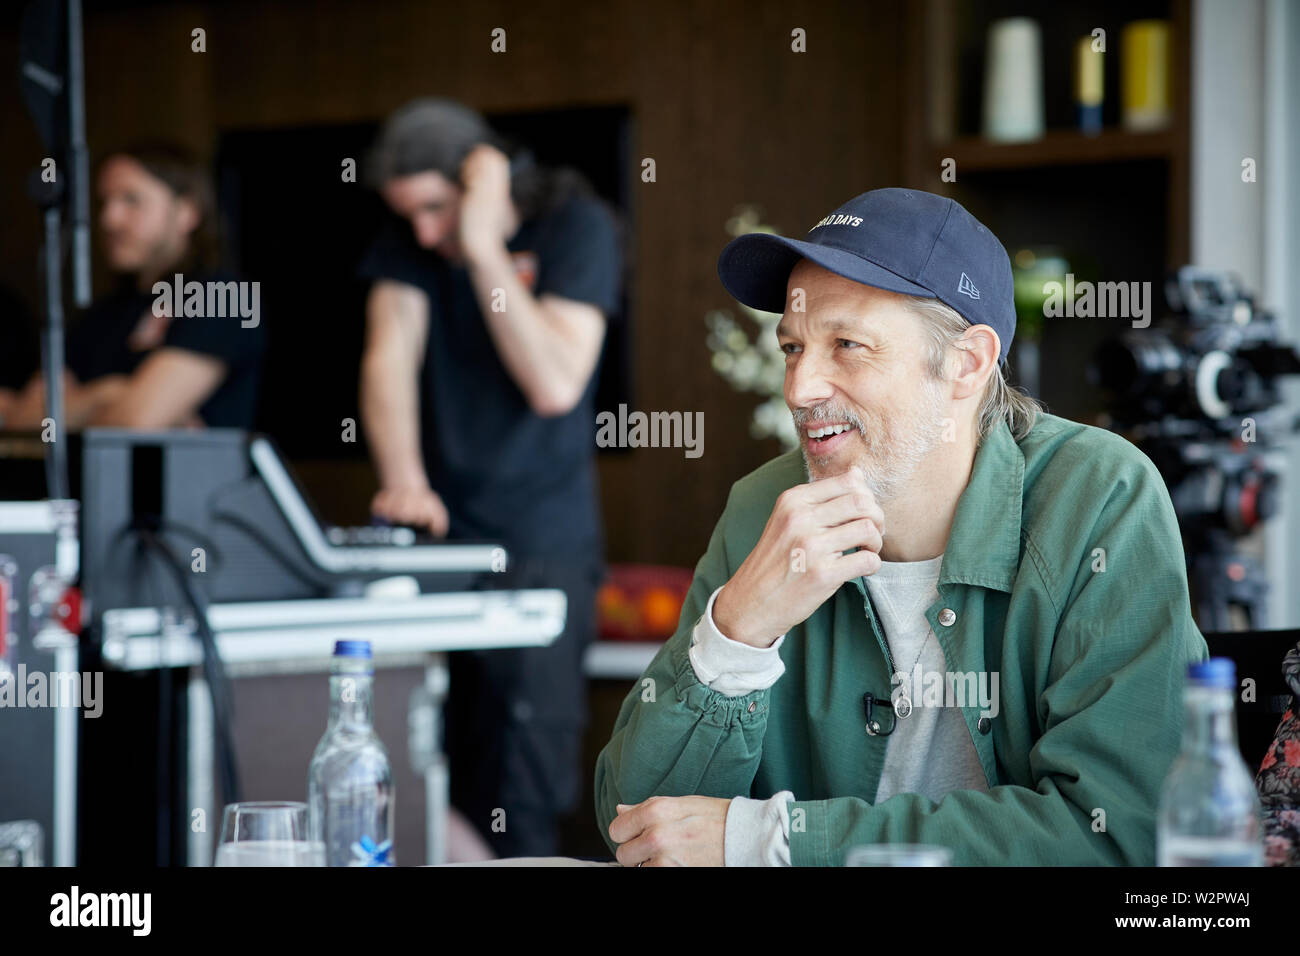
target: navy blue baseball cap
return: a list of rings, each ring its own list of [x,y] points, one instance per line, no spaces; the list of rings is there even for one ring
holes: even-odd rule
[[[1001,346],[1000,361],[1005,361],[1016,326],[1010,259],[999,240],[961,205],[949,198],[913,189],[885,188],[861,193],[815,224],[802,240],[756,232],[737,237],[724,248],[718,260],[718,276],[733,297],[752,308],[773,313],[784,312],[788,279],[797,262],[805,258],[847,279],[895,293],[938,299],[962,315],[969,323],[988,325],[998,333]]]

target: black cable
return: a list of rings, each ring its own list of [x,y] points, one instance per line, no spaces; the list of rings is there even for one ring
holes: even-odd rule
[[[209,536],[187,524],[168,518],[159,518],[157,527],[164,533],[173,533],[187,536],[195,541],[205,549],[206,554],[205,561],[215,569],[220,569],[224,559],[221,551]]]
[[[109,563],[114,548],[124,539],[134,537],[159,555],[180,586],[194,614],[204,655],[203,668],[212,697],[218,765],[227,802],[238,802],[240,798],[239,777],[233,742],[233,695],[208,621],[206,596],[196,587],[184,564],[159,533],[138,525],[129,525],[121,530],[110,545],[104,563]],[[328,590],[324,581],[305,572],[254,525],[233,514],[217,512],[214,516],[240,528],[273,555],[285,569],[313,588],[323,592]],[[206,548],[216,568],[223,562],[223,555],[211,539],[194,528],[172,519],[156,519],[155,524],[161,533],[179,533],[190,537]],[[170,690],[171,678],[169,670],[166,675],[160,674],[160,694]],[[159,788],[166,774],[165,762],[158,759]],[[159,790],[160,807],[169,805]],[[164,842],[160,836],[160,853]]]
[[[139,680],[146,682],[156,679],[156,723],[154,759],[155,787],[155,865],[161,867],[172,866],[171,851],[172,777],[174,764],[172,740],[173,692],[172,669],[162,666],[154,675],[142,675]],[[145,585],[153,584],[145,566],[149,554],[144,542],[129,528],[135,548],[131,555],[132,562],[130,580]],[[157,606],[162,603],[163,593],[157,586],[144,586],[131,593],[140,595],[143,606]]]
[[[163,673],[171,673],[164,668],[156,674],[142,674],[137,677],[138,682],[150,684],[150,689],[158,691],[153,695],[155,706],[155,728],[153,758],[154,784],[154,866],[163,867],[170,865],[170,847],[168,822],[170,815],[170,782],[169,749],[164,749],[163,741],[169,741],[171,730],[171,686]],[[128,579],[136,585],[131,592],[132,604],[142,600],[147,605],[152,603],[149,598],[157,595],[157,589],[142,587],[150,581],[144,564],[149,556],[142,540],[132,535],[135,546],[129,557]]]
[[[172,573],[193,613],[203,652],[203,669],[212,700],[218,763],[222,789],[226,803],[237,803],[242,799],[232,733],[233,723],[233,696],[208,619],[208,606],[206,598],[198,588],[185,566],[161,537],[147,529],[136,529],[140,539],[163,559],[163,563]]]
[[[204,547],[217,569],[224,562],[222,553],[208,536],[184,523],[153,515],[121,528],[108,544],[102,563],[105,579],[109,568],[117,568],[116,555],[123,544],[134,540],[137,547],[132,555],[133,565],[129,579],[137,582],[151,580],[140,562],[151,552],[156,553],[180,585],[182,593],[194,614],[203,652],[203,669],[212,699],[217,763],[226,802],[239,802],[241,790],[233,740],[233,695],[207,617],[207,601],[180,560],[158,532],[188,536]],[[155,796],[157,805],[155,845],[156,865],[169,867],[176,831],[171,808],[176,805],[173,779],[181,737],[172,741],[176,703],[173,667],[165,665],[157,670],[158,703]],[[154,599],[144,598],[143,606],[162,607],[167,603],[165,592],[149,587]]]
[[[214,519],[225,522],[245,533],[255,541],[287,571],[304,583],[324,593],[328,593],[330,584],[330,575],[304,569],[296,559],[292,557],[276,544],[273,538],[260,528],[237,513],[220,510],[214,510],[212,515]]]
[[[165,533],[172,533],[189,536],[204,548],[210,563],[214,569],[219,569],[224,561],[223,554],[210,537],[189,525],[177,521],[156,516],[148,516],[149,527],[158,529]],[[93,580],[107,579],[109,576],[107,568],[117,568],[116,556],[118,547],[135,540],[138,545],[138,538],[142,525],[138,523],[130,523],[122,526],[110,540],[104,550],[104,554],[98,567],[92,569],[90,576]],[[146,601],[142,606],[157,606],[157,602]]]
[[[157,672],[159,692],[158,697],[158,728],[155,737],[157,744],[156,798],[159,809],[156,821],[156,866],[171,866],[172,840],[172,791],[173,755],[172,728],[173,688],[172,671],[171,667],[161,667]]]

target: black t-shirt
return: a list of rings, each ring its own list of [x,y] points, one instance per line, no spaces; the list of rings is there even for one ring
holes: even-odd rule
[[[208,427],[253,428],[265,345],[264,317],[259,314],[257,324],[244,327],[241,315],[186,316],[177,306],[158,348],[172,347],[215,358],[226,364],[226,376],[197,412]],[[67,336],[64,361],[82,383],[110,374],[130,375],[153,350],[133,350],[127,340],[142,318],[151,311],[156,297],[152,291],[139,291],[133,284],[127,283],[107,296],[93,302]],[[235,281],[228,275],[212,273],[185,276],[183,282]],[[175,282],[173,275],[159,281]]]
[[[0,364],[0,388],[21,390],[40,366],[40,350],[37,324],[26,304],[15,291],[0,283]]]
[[[534,412],[500,358],[474,294],[467,270],[416,244],[408,223],[393,215],[366,254],[359,269],[363,278],[396,280],[422,289],[429,299],[429,330],[421,374],[421,419],[423,456],[431,485],[444,500],[450,515],[449,538],[496,539],[521,555],[587,555],[601,561],[603,545],[594,462],[594,398],[597,376],[594,372],[577,406],[564,416],[542,417]],[[538,298],[547,293],[596,306],[612,321],[619,311],[621,260],[614,221],[605,207],[595,199],[575,195],[553,211],[523,223],[507,245],[525,286]]]

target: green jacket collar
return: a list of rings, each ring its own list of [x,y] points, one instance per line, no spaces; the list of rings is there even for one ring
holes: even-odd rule
[[[939,582],[969,584],[1010,592],[1018,570],[1025,466],[1024,456],[1004,420],[999,420],[984,438],[977,450],[970,479],[959,500],[940,572]]]

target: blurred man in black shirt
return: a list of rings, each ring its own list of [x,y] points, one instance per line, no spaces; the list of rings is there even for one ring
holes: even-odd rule
[[[95,301],[68,332],[64,372],[66,426],[73,429],[88,425],[158,428],[201,425],[251,428],[253,424],[264,339],[260,320],[208,313],[203,309],[182,308],[182,302],[159,308],[155,282],[174,283],[176,274],[203,287],[234,280],[216,269],[215,201],[207,173],[193,156],[179,147],[158,143],[108,154],[98,169],[99,225],[104,255],[119,282],[110,294]],[[45,415],[43,378],[38,372],[20,392],[0,395],[0,414],[6,427],[38,427]]]
[[[95,301],[69,328],[64,356],[65,427],[114,426],[148,429],[206,426],[252,428],[265,333],[260,314],[260,294],[244,295],[252,286],[218,270],[215,201],[206,169],[193,155],[179,147],[159,143],[109,153],[97,167],[98,228],[103,254],[116,283],[111,292]],[[78,854],[83,860],[165,864],[177,862],[184,849],[173,840],[177,816],[165,816],[169,801],[183,800],[184,773],[176,774],[176,727],[183,727],[178,701],[184,701],[184,670],[125,672],[109,669],[104,677],[105,695],[119,702],[104,719],[90,722],[81,732],[84,760],[79,772],[84,836]],[[38,373],[16,394],[9,392],[5,427],[40,427],[45,416],[43,376]],[[125,849],[113,834],[119,827],[142,837]],[[150,580],[134,577],[144,565],[128,564],[134,582],[150,594]],[[258,303],[247,315],[241,307]]]
[[[39,367],[40,353],[36,318],[23,298],[14,289],[0,282],[0,342],[4,343],[0,351],[0,425],[2,425],[6,399],[11,402],[28,381],[35,369]]]
[[[366,174],[393,215],[362,262],[361,274],[374,280],[367,303],[367,339],[362,365],[361,403],[364,425],[381,484],[371,510],[392,522],[425,526],[436,535],[501,542],[511,555],[510,587],[562,587],[569,598],[565,631],[551,647],[453,654],[447,722],[452,801],[502,856],[536,856],[556,853],[556,816],[575,807],[579,793],[582,732],[586,722],[586,685],[580,662],[594,630],[594,597],[603,563],[603,540],[594,464],[594,396],[605,325],[619,311],[621,263],[615,219],[575,173],[535,167],[524,152],[508,158],[505,145],[476,112],[448,100],[416,100],[395,113],[381,131]]]

